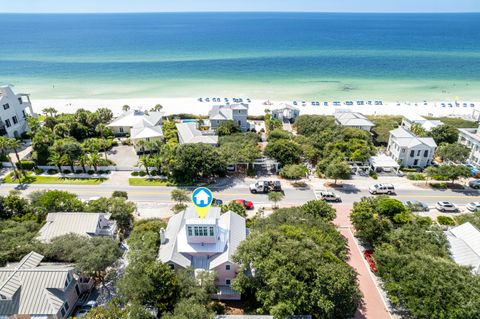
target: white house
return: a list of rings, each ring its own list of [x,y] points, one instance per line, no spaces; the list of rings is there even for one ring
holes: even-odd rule
[[[458,142],[470,148],[470,154],[468,160],[471,164],[480,165],[480,128],[466,128],[464,129],[459,129],[459,138]]]
[[[476,274],[480,274],[480,231],[475,226],[468,222],[452,228],[445,232],[447,238],[450,244],[450,250],[453,260],[459,265],[472,267],[472,272]]]
[[[247,131],[250,127],[248,121],[247,121],[249,105],[241,103],[241,104],[215,105],[212,108],[209,113],[209,118],[211,129],[215,130],[220,123],[228,121],[233,121],[240,126],[241,131]]]
[[[299,109],[291,105],[287,104],[280,104],[278,108],[272,110],[272,117],[273,119],[277,119],[283,122],[284,121],[288,122],[293,123],[300,113]]]
[[[26,119],[27,113],[35,117],[37,116],[33,111],[29,96],[28,94],[15,94],[10,86],[0,86],[0,135],[11,137],[19,137],[23,132],[28,131],[28,128]]]
[[[104,213],[49,213],[46,218],[46,223],[40,230],[37,239],[42,242],[50,242],[53,238],[71,233],[89,237],[98,236],[105,236],[114,237],[117,229],[116,222],[109,220],[110,216]]]
[[[34,252],[29,252],[19,263],[9,264],[5,267],[0,268],[0,318],[29,318],[62,319],[70,317],[81,294],[90,289],[93,285],[93,280],[79,277],[75,274],[73,265],[47,263],[42,265],[43,256]]]
[[[403,119],[401,126],[408,130],[411,130],[412,125],[417,124],[421,126],[424,130],[428,132],[432,130],[434,128],[438,126],[445,124],[441,121],[437,120],[429,120],[417,114],[406,114]]]
[[[144,152],[145,150],[137,142],[142,141],[149,142],[157,140],[163,140],[162,119],[164,112],[150,112],[138,110],[131,110],[124,113],[115,119],[108,125],[116,135],[123,135],[128,134],[137,152]]]
[[[193,207],[189,207],[185,210],[171,217],[165,230],[161,230],[161,242],[158,259],[162,262],[168,264],[174,269],[184,269],[191,266],[197,274],[200,271],[214,271],[217,276],[216,285],[218,291],[214,298],[226,300],[240,300],[240,294],[231,288],[231,284],[236,275],[238,265],[233,261],[232,257],[240,243],[247,238],[247,230],[244,218],[231,211],[221,214],[220,207],[210,207],[205,217],[201,219]]]
[[[181,144],[186,144],[201,143],[213,145],[218,145],[218,136],[214,134],[214,132],[210,130],[208,131],[202,131],[197,128],[198,124],[195,122],[183,122],[181,123],[176,123],[177,132],[180,145]]]
[[[334,115],[336,124],[341,126],[354,128],[361,129],[366,131],[370,131],[374,124],[370,121],[363,115],[357,112],[353,112],[348,109],[336,109]]]
[[[407,167],[418,167],[422,168],[426,166],[430,165],[437,146],[433,138],[429,137],[420,138],[414,135],[414,134],[402,127],[400,127],[391,131],[387,149],[388,155],[389,155],[400,164]]]

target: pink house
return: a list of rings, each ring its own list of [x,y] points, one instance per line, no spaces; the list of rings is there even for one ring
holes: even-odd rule
[[[220,207],[211,207],[204,219],[200,219],[192,206],[183,211],[171,217],[166,230],[161,229],[161,242],[158,259],[162,262],[170,265],[174,269],[183,269],[191,267],[197,272],[202,270],[215,272],[217,276],[216,284],[218,291],[214,298],[226,300],[239,300],[241,295],[230,287],[236,275],[238,266],[231,259],[239,245],[247,236],[247,230],[244,218],[231,211],[221,214]]]

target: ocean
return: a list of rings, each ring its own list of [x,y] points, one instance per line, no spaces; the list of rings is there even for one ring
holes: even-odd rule
[[[73,98],[128,98],[233,96],[283,100],[381,99],[389,101],[428,100],[480,100],[480,14],[341,14],[313,13],[153,13],[149,14],[0,14],[0,28],[2,35],[0,46],[0,84],[13,84],[19,90],[31,93],[34,98],[48,99]]]

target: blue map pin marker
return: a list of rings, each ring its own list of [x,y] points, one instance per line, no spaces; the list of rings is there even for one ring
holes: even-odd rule
[[[205,218],[206,215],[212,203],[213,199],[213,194],[208,188],[202,187],[195,189],[192,194],[192,201],[194,205],[194,207],[198,215],[201,219]]]

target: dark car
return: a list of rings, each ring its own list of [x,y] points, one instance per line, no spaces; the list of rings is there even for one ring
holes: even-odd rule
[[[424,212],[429,210],[429,208],[427,204],[419,201],[414,200],[410,201],[407,201],[403,204],[413,212],[419,212],[423,211]]]
[[[212,203],[213,206],[219,206],[223,204],[223,200],[219,199],[213,198]]]
[[[475,179],[470,181],[469,182],[469,186],[472,188],[476,189],[480,189],[480,179]]]
[[[241,199],[238,199],[233,201],[234,202],[242,205],[245,209],[250,210],[254,208],[253,202]]]

